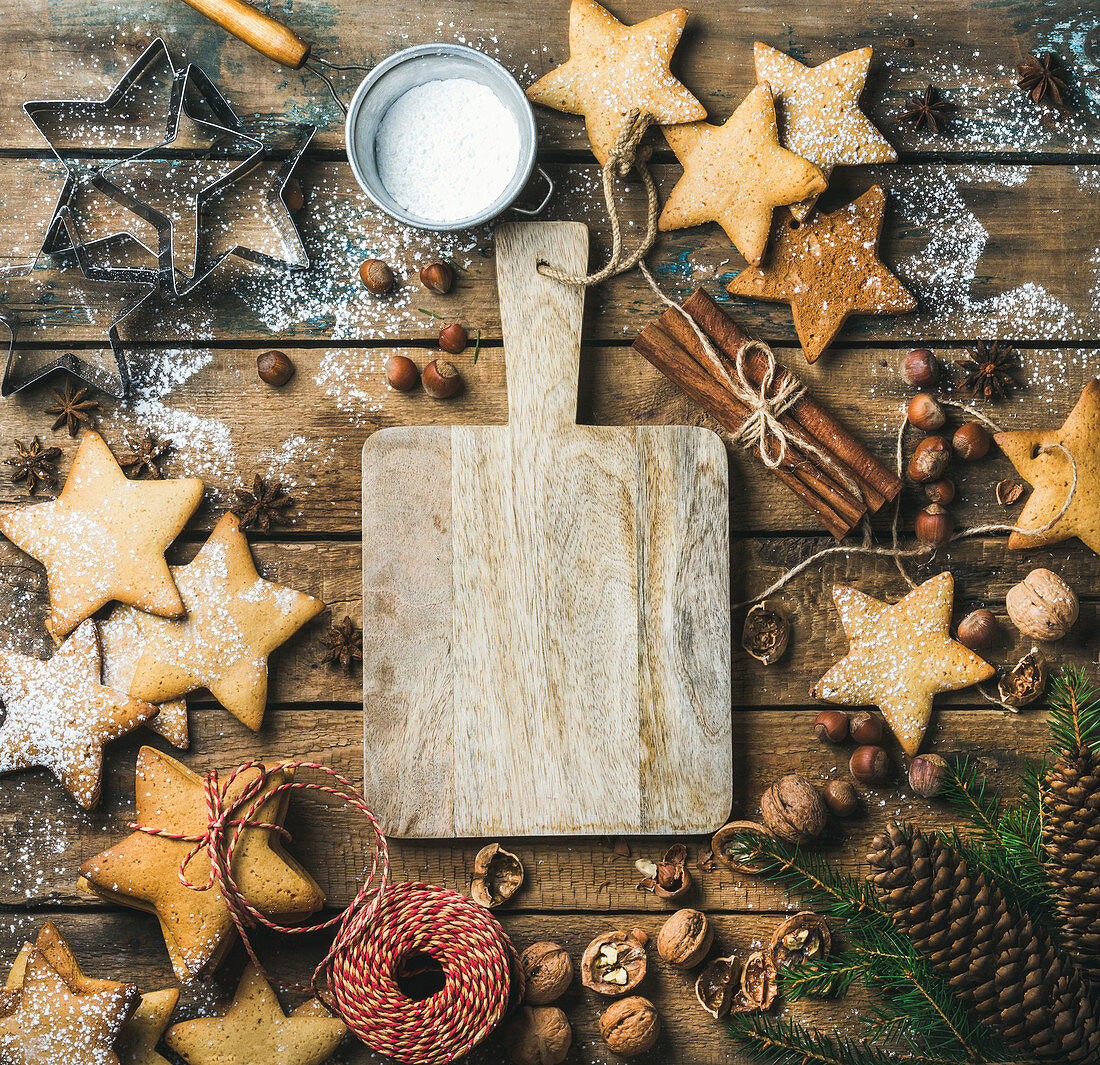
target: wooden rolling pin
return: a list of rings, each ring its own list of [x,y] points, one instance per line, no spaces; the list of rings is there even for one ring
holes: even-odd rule
[[[193,8],[259,52],[283,66],[298,70],[310,56],[311,46],[282,24],[243,0],[184,0]]]

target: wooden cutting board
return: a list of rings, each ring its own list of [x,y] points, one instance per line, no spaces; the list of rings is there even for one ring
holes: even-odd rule
[[[595,427],[575,424],[584,292],[538,274],[540,259],[580,274],[587,268],[588,230],[577,222],[528,222],[503,225],[496,231],[496,263],[507,368],[509,419],[507,426],[402,427],[380,430],[367,439],[363,456],[363,575],[365,794],[387,833],[406,837],[707,832],[724,822],[732,800],[728,462],[718,436],[700,427]]]

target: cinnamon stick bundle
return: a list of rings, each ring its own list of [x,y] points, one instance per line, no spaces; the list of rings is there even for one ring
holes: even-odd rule
[[[788,435],[787,455],[774,472],[838,539],[843,539],[869,512],[874,513],[898,495],[902,482],[806,393],[778,418]],[[737,434],[753,412],[711,370],[696,333],[680,312],[671,308],[644,329],[634,342],[635,349],[695,400],[729,431]],[[730,376],[736,376],[735,359],[751,338],[700,288],[682,306],[709,339]],[[767,370],[765,355],[750,349],[742,361],[747,381],[758,389]],[[859,487],[858,495],[809,451],[799,447],[799,440],[809,441],[830,456],[831,462]],[[779,366],[771,390],[777,390],[794,376]]]

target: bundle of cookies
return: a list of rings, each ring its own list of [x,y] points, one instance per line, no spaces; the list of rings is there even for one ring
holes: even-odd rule
[[[0,531],[45,567],[50,601],[49,632],[61,644],[46,662],[11,650],[0,650],[0,696],[6,712],[0,730],[0,774],[37,766],[49,769],[83,808],[93,807],[99,800],[104,745],[146,723],[179,747],[188,744],[185,694],[204,687],[249,728],[259,729],[266,704],[268,655],[324,607],[319,599],[260,578],[235,514],[226,514],[190,564],[170,568],[163,555],[203,498],[203,482],[193,478],[146,481],[128,480],[101,436],[89,430],[83,438],[61,495],[55,500],[21,507],[0,515]],[[98,625],[93,616],[110,604],[111,611]]]
[[[829,215],[813,211],[818,196],[825,190],[834,166],[894,161],[896,153],[857,107],[873,54],[870,47],[852,50],[813,69],[762,43],[755,44],[756,86],[722,126],[707,123],[705,107],[671,74],[670,61],[687,21],[687,11],[681,8],[626,27],[593,0],[572,0],[569,27],[570,59],[528,88],[528,96],[539,104],[584,117],[592,151],[605,164],[627,114],[635,107],[658,123],[685,171],[668,196],[658,222],[659,230],[669,231],[716,221],[750,264],[727,286],[730,294],[790,303],[798,336],[808,362],[815,361],[851,314],[893,314],[915,310],[916,301],[876,256],[886,197],[877,185],[847,206]],[[775,247],[767,264],[764,260],[776,208],[784,208],[777,221]]]

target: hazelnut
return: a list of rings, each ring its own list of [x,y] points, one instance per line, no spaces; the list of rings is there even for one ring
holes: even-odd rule
[[[604,1012],[599,1021],[600,1032],[609,1050],[613,1053],[627,1058],[644,1053],[655,1045],[660,1031],[660,1021],[654,1004],[642,996],[632,996],[614,1003]]]
[[[865,745],[857,748],[853,753],[849,762],[849,770],[851,774],[857,781],[868,784],[881,783],[887,779],[890,771],[890,761],[886,751],[882,747],[875,745]]]
[[[257,372],[261,380],[275,387],[281,387],[286,384],[295,373],[295,367],[292,361],[284,352],[277,350],[272,350],[263,353],[257,357]]]
[[[363,262],[359,269],[360,278],[365,288],[370,292],[376,295],[384,295],[392,291],[395,282],[393,273],[388,264],[381,260],[372,258]]]
[[[849,724],[852,739],[858,744],[876,744],[881,741],[883,732],[883,723],[881,718],[867,711],[859,711],[852,715]]]
[[[938,480],[924,485],[924,492],[930,503],[946,505],[953,501],[956,491],[954,483],[948,478],[942,478]]]
[[[790,624],[786,613],[771,601],[764,601],[751,607],[746,616],[742,637],[742,647],[753,657],[765,665],[770,665],[782,656],[788,645],[790,630]]]
[[[574,973],[572,961],[567,951],[557,943],[541,940],[527,947],[520,956],[520,964],[525,976],[524,1000],[531,1005],[545,1005],[559,998],[568,988],[572,981]]]
[[[460,354],[467,347],[467,333],[464,327],[458,323],[450,323],[442,328],[439,335],[439,345],[442,350],[451,354]]]
[[[717,831],[711,841],[712,852],[716,859],[733,871],[753,875],[760,873],[763,863],[747,862],[738,861],[733,855],[733,846],[736,836],[743,833],[756,833],[762,835],[768,834],[764,826],[747,820],[736,820],[728,823]]]
[[[1015,711],[1034,702],[1045,692],[1047,677],[1047,663],[1037,648],[1032,648],[1016,665],[1002,675],[998,683],[999,696],[1002,704]]]
[[[387,360],[385,369],[387,383],[396,390],[406,392],[415,388],[420,378],[419,372],[413,360],[403,355],[392,355]]]
[[[656,943],[658,952],[665,961],[676,968],[687,969],[700,964],[705,958],[713,942],[714,934],[713,926],[705,915],[700,910],[684,908],[671,915],[665,922],[658,933]]]
[[[729,1011],[739,986],[741,970],[740,962],[734,956],[715,958],[703,968],[696,981],[695,990],[697,1000],[704,1010],[716,1019],[722,1019]]]
[[[954,521],[949,511],[941,505],[932,503],[918,512],[914,522],[914,534],[919,542],[932,547],[942,547],[950,541],[954,531]]]
[[[580,967],[582,984],[591,990],[610,997],[615,997],[626,994],[639,984],[644,977],[647,969],[646,946],[649,937],[642,929],[636,929],[629,933],[624,930],[615,929],[601,934],[589,943],[583,954]]]
[[[997,502],[1003,506],[1010,506],[1019,500],[1023,493],[1024,487],[1020,482],[1010,478],[1007,478],[997,483],[995,494]]]
[[[984,608],[980,608],[969,613],[958,623],[957,638],[960,643],[973,650],[979,650],[987,647],[992,643],[997,631],[997,621],[992,612]]]
[[[952,438],[952,445],[955,452],[962,460],[973,461],[983,458],[989,451],[992,442],[990,434],[983,426],[976,422],[966,422],[957,429]]]
[[[907,410],[907,419],[915,428],[926,431],[933,431],[942,427],[946,421],[946,416],[941,406],[932,396],[925,393],[919,393],[910,400]]]
[[[908,774],[910,786],[915,793],[926,798],[932,798],[941,794],[944,788],[947,764],[944,758],[935,754],[917,755],[911,762]]]
[[[422,267],[419,272],[421,283],[432,292],[440,295],[447,294],[453,285],[454,277],[454,272],[450,264],[440,261],[433,261]]]
[[[816,913],[803,910],[783,922],[775,931],[770,942],[769,949],[778,970],[801,965],[808,961],[820,961],[829,954],[831,947],[831,937],[829,927],[825,919]]]
[[[524,882],[524,871],[520,858],[505,850],[498,843],[492,843],[481,849],[475,857],[471,887],[471,896],[475,902],[487,908],[496,908],[512,897]]]
[[[826,805],[833,814],[839,817],[850,817],[858,810],[860,803],[859,794],[852,784],[845,780],[830,780],[822,790],[822,796]]]
[[[797,774],[788,774],[771,786],[764,794],[761,804],[765,825],[776,836],[789,842],[798,844],[805,843],[819,836],[826,826],[827,813],[823,800],[815,788],[803,777]]]
[[[681,843],[670,846],[661,862],[637,862],[635,867],[644,872],[644,880],[637,886],[641,890],[649,890],[664,900],[674,901],[681,898],[689,892],[692,882],[692,876],[686,867],[687,857],[687,850]]]
[[[283,185],[282,198],[285,206],[289,214],[294,215],[298,213],[304,205],[304,194],[299,179],[292,177]]]
[[[830,709],[821,711],[815,720],[813,728],[815,735],[820,742],[842,743],[848,738],[849,732],[848,717],[843,711]]]
[[[901,369],[902,376],[906,383],[913,387],[923,388],[933,386],[939,377],[939,363],[933,353],[927,349],[913,349],[903,357]]]
[[[741,989],[732,1006],[733,1013],[768,1011],[774,1001],[778,990],[776,965],[769,951],[755,951],[746,959],[741,976]]]
[[[425,391],[434,399],[445,399],[453,396],[462,388],[462,379],[456,367],[450,362],[443,360],[434,360],[425,367],[422,376],[422,381]]]
[[[1011,621],[1022,633],[1035,639],[1050,641],[1061,639],[1078,618],[1079,606],[1077,596],[1061,577],[1047,569],[1038,568],[1031,571],[1022,581],[1011,588],[1006,596],[1006,608]]]
[[[907,470],[909,478],[914,482],[921,483],[938,480],[943,474],[951,455],[949,442],[943,436],[929,436],[919,442],[909,462]]]
[[[502,1027],[501,1043],[509,1059],[516,1065],[558,1065],[565,1060],[572,1042],[572,1030],[564,1012],[556,1007],[533,1007],[524,1005]]]

